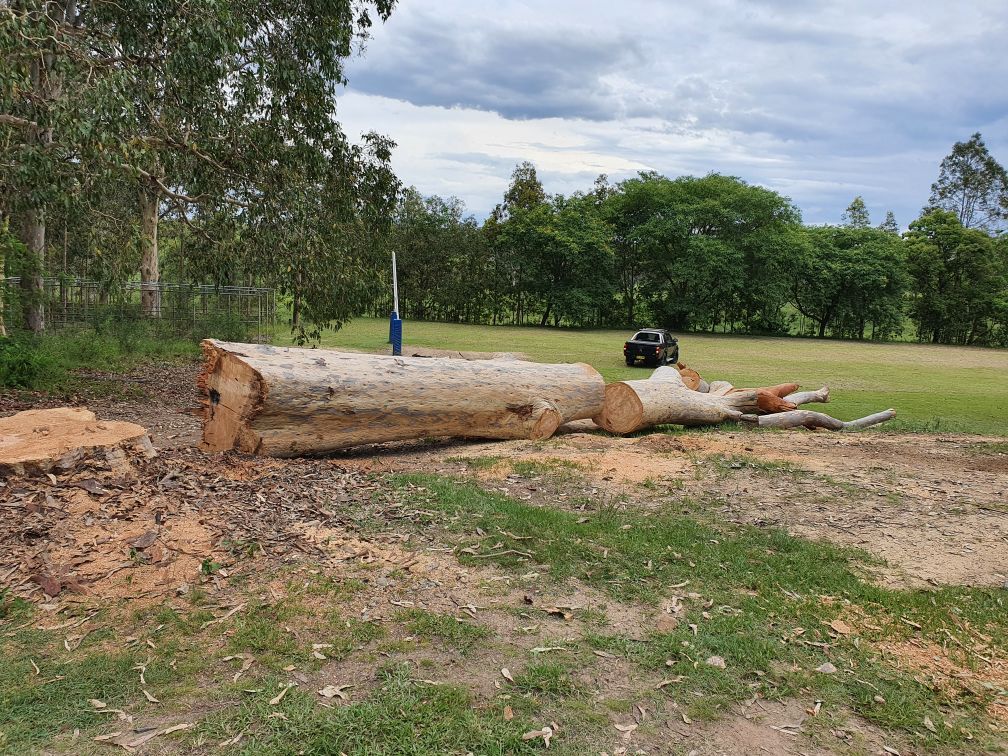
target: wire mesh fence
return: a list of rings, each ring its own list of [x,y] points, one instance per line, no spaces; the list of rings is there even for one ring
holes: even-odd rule
[[[262,287],[198,285],[164,282],[152,283],[129,282],[112,285],[94,280],[61,277],[43,279],[41,300],[46,330],[142,320],[154,322],[159,328],[178,334],[197,334],[208,331],[243,334],[246,339],[262,342],[270,341],[276,324],[277,306],[275,290]],[[0,278],[3,318],[8,330],[16,330],[22,321],[22,304],[25,293],[20,286],[20,277]]]

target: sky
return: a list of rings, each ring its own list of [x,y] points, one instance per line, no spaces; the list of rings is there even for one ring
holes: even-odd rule
[[[372,129],[397,142],[392,165],[403,182],[425,193],[459,197],[480,220],[500,201],[517,162],[532,161],[548,194],[587,191],[601,172],[613,183],[650,169],[670,177],[720,172],[778,191],[797,204],[806,223],[837,223],[852,198],[862,195],[877,225],[891,209],[901,227],[908,225],[926,203],[940,163],[953,145],[979,130],[995,158],[1008,165],[1008,1],[976,0],[968,3],[872,0],[697,0],[677,3],[642,0],[563,2],[400,0],[388,22],[376,27],[364,53],[348,66],[349,86],[339,98],[337,117],[352,138]]]

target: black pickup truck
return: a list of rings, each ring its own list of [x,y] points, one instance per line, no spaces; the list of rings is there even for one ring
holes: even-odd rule
[[[647,366],[656,366],[678,362],[679,351],[677,339],[672,336],[669,332],[661,329],[644,329],[637,332],[629,341],[625,342],[623,349],[627,366],[634,366],[639,358]]]

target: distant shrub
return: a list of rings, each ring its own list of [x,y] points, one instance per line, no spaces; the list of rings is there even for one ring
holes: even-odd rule
[[[40,389],[52,384],[63,372],[57,362],[43,347],[39,340],[28,338],[10,338],[0,340],[0,387],[30,389]]]

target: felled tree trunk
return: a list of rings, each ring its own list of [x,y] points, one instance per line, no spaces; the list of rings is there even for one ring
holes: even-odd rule
[[[677,424],[691,426],[711,425],[741,419],[743,414],[757,412],[757,391],[739,392],[724,396],[714,396],[692,390],[683,382],[676,367],[659,367],[649,379],[618,382],[606,385],[604,406],[594,420],[597,425],[612,433],[625,434],[644,428],[662,424]]]
[[[594,368],[585,364],[538,364],[514,360],[468,360],[398,357],[232,343],[204,340],[205,365],[199,381],[204,407],[203,446],[209,450],[237,450],[264,455],[283,457],[328,452],[365,444],[425,437],[458,436],[503,439],[542,439],[551,436],[561,423],[595,416],[603,406],[604,380]]]
[[[893,408],[851,421],[843,421],[822,413],[806,410],[797,410],[775,414],[759,416],[749,415],[744,416],[741,420],[756,424],[760,427],[785,429],[803,427],[810,429],[826,429],[836,431],[860,430],[892,419],[896,416],[896,412]]]

